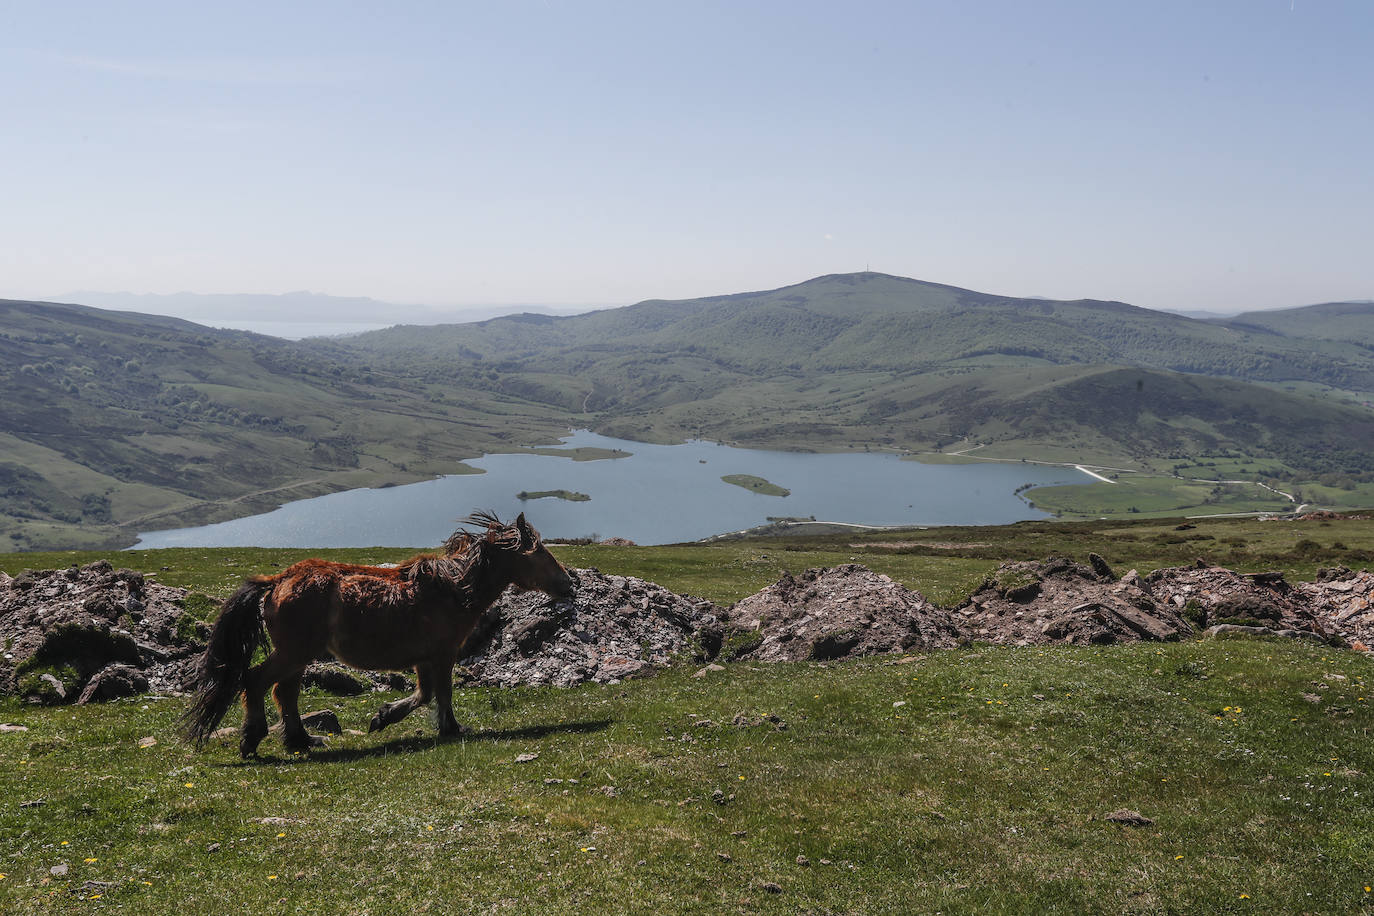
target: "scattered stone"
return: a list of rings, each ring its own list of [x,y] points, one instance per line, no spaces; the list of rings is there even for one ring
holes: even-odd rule
[[[777,730],[782,731],[788,728],[787,723],[774,714],[766,714],[762,716],[755,716],[742,712],[735,715],[732,721],[732,725],[737,728],[750,728],[770,724]]]
[[[693,675],[694,678],[703,678],[709,673],[714,672],[718,672],[726,670],[724,666],[715,663],[711,663],[695,672]]]
[[[730,854],[723,852],[718,852],[717,857],[720,861],[725,863],[729,863],[733,862],[733,858]]]
[[[618,797],[620,794],[618,788],[610,785],[603,785],[596,790],[606,796],[612,798]]]
[[[810,863],[809,859],[804,855],[799,854],[796,858],[795,861],[798,866],[804,867],[808,867]]]
[[[26,732],[30,730],[27,726],[9,723],[0,723],[0,733],[19,732]]]
[[[522,753],[517,756],[514,761],[516,763],[527,763],[538,759],[540,753],[534,752]]]
[[[67,875],[70,867],[64,863],[51,867],[49,870],[50,875],[57,877],[61,877]]]
[[[1111,812],[1105,815],[1105,820],[1131,827],[1142,827],[1154,825],[1154,821],[1138,812],[1123,808]]]
[[[948,613],[915,592],[861,565],[849,564],[837,567],[810,569],[796,577],[786,573],[773,585],[737,603],[728,613],[726,643],[736,647],[734,654],[762,661],[825,661],[869,655],[955,647],[961,634]]]
[[[725,805],[727,801],[725,793],[720,789],[715,789],[711,794],[712,801],[718,805]]]
[[[206,848],[206,852],[210,853],[214,853],[219,851],[221,847],[221,844],[217,842],[213,842],[208,844]]]

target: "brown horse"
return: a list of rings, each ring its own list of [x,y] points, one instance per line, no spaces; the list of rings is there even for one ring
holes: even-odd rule
[[[244,715],[239,752],[249,758],[268,731],[263,702],[269,686],[282,716],[284,744],[292,751],[322,745],[323,739],[306,733],[297,708],[302,674],[308,664],[326,654],[357,668],[380,670],[415,669],[418,687],[411,696],[382,705],[371,721],[370,731],[382,729],[437,698],[438,733],[451,736],[461,731],[452,711],[452,670],[461,648],[483,613],[510,584],[521,590],[541,590],[557,598],[572,595],[574,580],[545,547],[522,513],[510,526],[488,513],[476,513],[466,521],[486,529],[476,535],[459,530],[445,543],[443,555],[420,555],[394,568],[342,564],[315,559],[300,561],[277,575],[251,578],[225,603],[196,672],[194,700],[181,721],[188,739],[203,745],[242,690]],[[262,664],[250,665],[265,633],[271,637],[271,650]]]

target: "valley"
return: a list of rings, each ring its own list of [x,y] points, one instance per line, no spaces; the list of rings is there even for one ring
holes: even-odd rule
[[[287,341],[168,318],[49,303],[0,301],[0,370],[6,394],[0,418],[0,535],[8,549],[127,545],[134,530],[202,524],[264,511],[288,501],[356,487],[383,487],[466,471],[464,460],[487,454],[550,446],[571,427],[650,444],[702,439],[749,448],[827,452],[894,451],[926,462],[1007,460],[1122,469],[1115,487],[1087,485],[1034,493],[1034,504],[1064,517],[1278,511],[1301,503],[1344,509],[1374,503],[1374,354],[1361,337],[1374,305],[1331,304],[1207,322],[1112,302],[1014,299],[876,273],[825,276],[781,289],[674,302],[657,301],[576,316],[516,315],[463,325],[401,326],[348,338]]]

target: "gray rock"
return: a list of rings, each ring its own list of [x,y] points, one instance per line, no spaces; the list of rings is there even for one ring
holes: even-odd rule
[[[99,671],[89,680],[76,701],[79,706],[94,702],[103,702],[142,694],[149,689],[149,680],[140,670],[128,664],[116,663],[107,666]]]

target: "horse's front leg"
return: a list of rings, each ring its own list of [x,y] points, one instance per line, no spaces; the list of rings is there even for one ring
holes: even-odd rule
[[[436,721],[440,736],[458,736],[466,730],[456,720],[453,710],[452,681],[453,662],[450,658],[434,663],[434,686],[436,705]]]
[[[415,709],[428,704],[434,695],[434,674],[431,666],[427,664],[416,665],[417,688],[410,696],[383,704],[370,722],[369,732],[378,731],[403,719]]]

